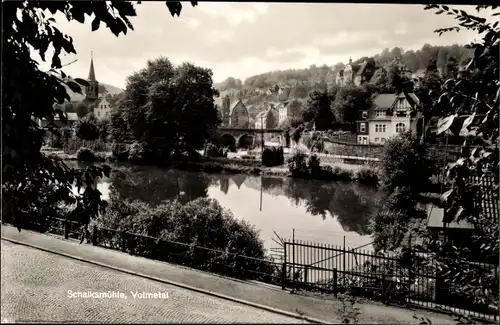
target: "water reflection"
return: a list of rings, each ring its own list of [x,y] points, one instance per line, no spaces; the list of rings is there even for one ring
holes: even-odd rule
[[[207,175],[202,173],[181,173],[175,170],[167,170],[151,167],[134,166],[129,168],[120,168],[113,171],[110,178],[110,195],[116,195],[120,198],[126,198],[132,200],[141,200],[155,205],[161,203],[161,201],[182,197],[182,199],[187,201],[202,197],[208,197],[207,192],[214,180]]]
[[[124,167],[113,166],[113,171],[109,179],[100,180],[98,187],[106,200],[111,194],[120,199],[142,200],[151,204],[158,204],[162,201],[179,197],[183,200],[191,200],[201,197],[210,197],[216,199],[224,207],[230,210],[237,218],[246,220],[261,230],[261,238],[266,242],[266,248],[270,248],[274,232],[285,237],[291,237],[293,228],[301,239],[324,242],[335,245],[343,245],[344,235],[348,246],[354,247],[371,242],[371,236],[368,228],[369,218],[376,208],[375,204],[380,195],[375,189],[354,183],[324,182],[274,177],[260,177],[240,175],[196,173],[142,166]]]

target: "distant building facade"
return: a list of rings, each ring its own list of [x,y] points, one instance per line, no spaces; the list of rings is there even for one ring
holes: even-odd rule
[[[390,138],[400,133],[411,131],[416,133],[417,129],[417,123],[422,116],[420,108],[420,102],[414,93],[408,93],[402,92],[398,94],[380,94],[375,97],[373,103],[373,107],[369,110],[360,112],[360,118],[357,122],[357,143],[366,145],[371,144],[383,144]]]
[[[359,86],[370,81],[376,69],[374,61],[369,62],[365,61],[360,64],[353,64],[351,58],[348,64],[341,70],[337,74],[335,80],[337,85],[342,87],[343,86],[352,85]]]
[[[286,121],[294,117],[298,117],[300,114],[302,109],[302,105],[300,101],[296,100],[290,100],[278,104],[277,106],[278,114],[279,118],[278,125],[280,125]]]
[[[231,106],[229,113],[229,125],[227,126],[234,128],[248,128],[249,126],[249,114],[248,110],[240,98]]]
[[[256,115],[255,120],[255,129],[272,129],[277,128],[279,121],[279,113],[277,107],[280,103],[265,103],[263,106],[263,110]]]

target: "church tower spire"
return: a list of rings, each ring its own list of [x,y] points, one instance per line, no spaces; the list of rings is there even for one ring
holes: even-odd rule
[[[94,69],[93,58],[93,51],[91,51],[91,58],[89,74],[88,79],[90,81],[96,81],[95,73]]]
[[[92,102],[93,102],[97,101],[98,97],[98,83],[96,79],[95,74],[93,59],[93,52],[91,52],[90,70],[89,71],[88,81],[89,85],[86,90],[86,97],[87,101]]]

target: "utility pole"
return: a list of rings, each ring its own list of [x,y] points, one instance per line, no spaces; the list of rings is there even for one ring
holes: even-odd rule
[[[263,122],[263,116],[260,116],[261,122],[261,156],[262,158],[264,147],[264,139]]]

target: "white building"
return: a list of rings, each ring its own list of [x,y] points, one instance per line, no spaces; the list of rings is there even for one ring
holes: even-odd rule
[[[276,106],[277,112],[278,110],[279,118],[278,125],[281,125],[284,121],[293,117],[298,117],[301,111],[302,105],[299,100],[290,100],[279,104]]]
[[[378,95],[374,98],[372,110],[366,111],[362,111],[360,118],[357,122],[357,144],[383,144],[390,138],[400,133],[410,130],[416,133],[417,129],[417,122],[421,119],[422,115],[420,109],[420,100],[412,93],[406,93],[402,92],[398,94],[382,94]]]
[[[105,96],[102,96],[98,102],[97,103],[94,109],[94,114],[98,120],[102,120],[106,118],[109,118],[111,113],[111,109],[110,105]]]

